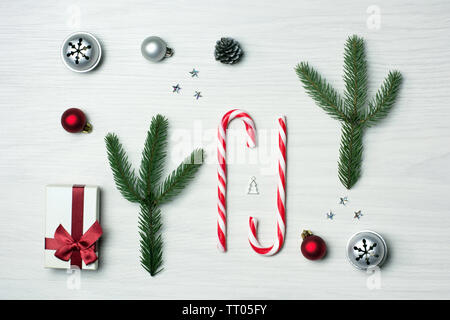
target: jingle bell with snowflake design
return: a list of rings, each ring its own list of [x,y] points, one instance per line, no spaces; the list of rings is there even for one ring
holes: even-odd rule
[[[68,36],[64,41],[61,48],[61,57],[65,65],[72,71],[80,73],[91,71],[99,64],[102,54],[101,46],[99,42],[92,34],[85,32],[77,32]]]
[[[386,243],[381,235],[373,231],[367,230],[363,230],[353,235],[349,240],[346,247],[347,253],[347,257],[350,263],[355,267],[362,270],[366,270],[370,268],[379,267],[385,262],[388,251]]]

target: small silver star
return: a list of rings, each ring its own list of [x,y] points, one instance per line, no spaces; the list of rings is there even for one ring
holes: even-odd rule
[[[201,96],[202,98],[201,92],[197,91],[195,91],[194,97],[198,100]]]
[[[354,216],[355,220],[357,218],[359,220],[363,214],[362,215],[361,210],[357,211],[354,212]]]
[[[198,75],[199,71],[194,68],[193,69],[193,70],[189,72],[191,75],[191,77],[198,77]]]
[[[326,212],[327,219],[333,220],[333,219],[335,215],[331,210],[327,213]]]
[[[180,88],[179,84],[175,85],[177,86],[172,86],[173,90],[173,92],[179,93],[179,90],[181,90],[181,86]]]
[[[348,201],[348,197],[346,196],[344,197],[340,197],[340,201],[339,204],[341,204],[345,206],[346,205]]]

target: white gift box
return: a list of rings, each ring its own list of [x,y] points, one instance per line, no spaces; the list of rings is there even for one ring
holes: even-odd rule
[[[72,229],[73,197],[73,187],[83,187],[83,186],[61,185],[48,185],[46,188],[46,204],[45,227],[45,237],[51,240],[55,237],[55,232],[59,225],[62,225],[66,231],[70,234]],[[84,186],[84,192],[81,199],[77,197],[74,201],[81,205],[82,211],[82,220],[80,219],[78,223],[82,222],[82,235],[97,221],[99,222],[100,196],[100,191],[98,186]],[[45,259],[45,268],[71,269],[72,265],[71,260],[65,261],[58,258],[55,255],[56,250],[44,249]],[[88,270],[96,270],[98,267],[98,259],[96,261],[87,265],[82,261],[81,269]],[[95,246],[95,251],[98,257],[98,240]]]

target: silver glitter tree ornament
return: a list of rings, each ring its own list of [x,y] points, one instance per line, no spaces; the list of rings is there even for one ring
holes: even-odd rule
[[[102,51],[100,43],[92,34],[85,32],[77,32],[69,35],[64,41],[61,48],[61,57],[65,65],[72,71],[81,73],[91,71],[99,64],[102,55]]]
[[[259,195],[258,186],[256,182],[256,178],[257,177],[253,176],[249,179],[251,180],[248,189],[247,194],[252,195]]]
[[[370,268],[379,267],[385,262],[388,252],[386,243],[382,236],[374,231],[365,230],[355,233],[349,240],[347,244],[347,257],[350,263],[355,267],[362,270],[366,270]]]
[[[158,62],[164,59],[173,55],[173,49],[167,47],[166,42],[162,39],[156,36],[150,36],[145,39],[142,43],[141,48],[141,52],[144,58],[150,61],[154,62]]]

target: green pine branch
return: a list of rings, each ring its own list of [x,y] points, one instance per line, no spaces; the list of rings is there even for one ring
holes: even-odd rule
[[[348,38],[345,46],[344,57],[344,74],[343,78],[345,83],[344,100],[340,97],[336,90],[330,85],[306,62],[302,62],[296,66],[296,72],[309,96],[327,113],[342,123],[342,132],[338,170],[338,176],[343,185],[348,189],[352,188],[358,180],[361,174],[362,155],[363,147],[362,138],[365,128],[372,126],[387,116],[394,104],[398,95],[402,79],[400,72],[396,71],[391,71],[372,100],[367,104],[367,67],[364,40],[355,35]]]
[[[352,121],[358,120],[360,112],[364,109],[367,99],[367,64],[365,56],[364,42],[363,39],[354,35],[348,39],[345,47],[344,60],[344,71],[345,93],[344,92],[345,100],[345,105]]]
[[[398,71],[390,71],[387,77],[384,81],[381,87],[373,99],[369,102],[368,109],[364,117],[360,122],[366,126],[371,126],[375,124],[379,121],[386,117],[389,112],[393,106],[398,95],[399,91],[402,81],[402,74]]]
[[[163,243],[160,231],[162,226],[161,217],[161,210],[150,203],[145,204],[141,204],[140,208],[139,225],[139,233],[141,238],[140,242],[140,246],[141,258],[140,256],[141,265],[152,277],[162,271],[162,265],[163,261],[162,257]]]
[[[345,187],[349,190],[357,181],[361,174],[361,169],[363,145],[362,142],[363,129],[361,125],[355,124],[343,123],[342,126],[341,143],[339,152],[340,154],[338,166],[338,175],[340,180]]]
[[[170,174],[160,186],[157,194],[155,200],[156,204],[162,204],[167,202],[173,199],[177,195],[185,188],[189,181],[191,181],[200,167],[203,161],[204,153],[202,149],[196,149]]]
[[[106,145],[110,166],[113,172],[115,182],[118,189],[124,197],[126,199],[131,202],[141,202],[142,198],[137,187],[137,179],[134,170],[128,160],[128,158],[117,136],[113,133],[109,133],[105,138]]]
[[[335,89],[322,78],[307,62],[302,62],[296,67],[296,72],[302,82],[304,87],[307,92],[325,112],[334,118],[341,121],[348,121],[348,116],[344,108],[344,102]]]
[[[112,169],[117,188],[128,201],[140,203],[139,227],[140,240],[141,262],[142,266],[152,277],[162,271],[163,258],[162,254],[163,248],[163,242],[161,232],[162,223],[160,205],[170,201],[183,190],[194,177],[203,162],[203,149],[195,149],[188,158],[161,183],[160,183],[166,157],[168,122],[165,117],[158,115],[152,118],[144,147],[139,174],[139,179],[136,177],[126,154],[116,135],[111,133],[105,137],[109,161]]]
[[[167,139],[168,131],[168,120],[160,115],[153,117],[151,123],[147,136],[142,154],[142,158],[140,170],[139,186],[143,194],[147,197],[154,191],[161,178],[164,167],[164,163],[166,156]]]

